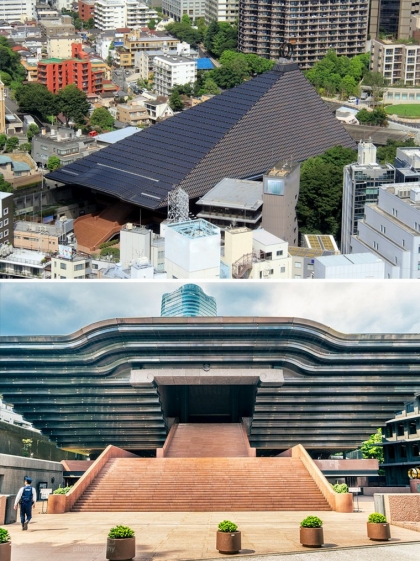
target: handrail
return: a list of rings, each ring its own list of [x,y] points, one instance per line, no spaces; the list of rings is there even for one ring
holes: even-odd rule
[[[168,449],[172,441],[176,431],[179,423],[179,419],[175,418],[164,444],[162,448],[157,448],[156,451],[156,457],[158,458],[162,458],[166,456],[167,449]]]
[[[351,493],[338,493],[333,489],[331,485],[318,467],[303,446],[299,444],[291,448],[291,457],[300,459],[321,492],[331,507],[333,511],[346,513],[353,512],[353,497]]]

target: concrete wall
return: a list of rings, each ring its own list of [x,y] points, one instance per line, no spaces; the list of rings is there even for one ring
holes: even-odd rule
[[[420,522],[420,494],[385,494],[384,497],[385,512],[388,522],[400,521],[409,522]]]
[[[56,489],[64,484],[63,471],[62,463],[4,454],[0,454],[0,494],[16,494],[20,488],[24,484],[23,479],[26,474],[33,479],[32,485],[36,487],[39,482],[48,482],[48,488]]]
[[[0,454],[5,454],[10,455],[21,456],[22,452],[22,439],[33,439],[31,451],[34,458],[59,462],[63,459],[85,459],[83,456],[62,450],[44,436],[37,432],[26,429],[6,422],[0,421]]]

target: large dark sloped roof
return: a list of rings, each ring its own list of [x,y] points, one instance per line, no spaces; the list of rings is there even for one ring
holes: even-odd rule
[[[301,161],[318,154],[335,145],[355,148],[355,142],[336,119],[295,64],[279,62],[272,70],[182,113],[49,174],[49,179],[95,189],[140,206],[153,209],[164,205],[169,191],[179,185],[185,189],[191,198],[202,196],[224,177],[246,178],[263,173],[280,160],[289,157]]]

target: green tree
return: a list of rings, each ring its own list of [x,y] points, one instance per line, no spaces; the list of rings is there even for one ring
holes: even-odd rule
[[[357,151],[340,146],[336,146],[323,154],[306,160],[301,167],[300,188],[297,209],[299,228],[302,233],[318,233],[334,235],[339,241],[340,237],[343,175],[343,166],[357,160]]]
[[[363,84],[371,87],[371,91],[373,99],[373,105],[377,105],[382,97],[387,88],[388,82],[384,76],[379,72],[372,72],[368,71],[365,75],[363,79]]]
[[[152,17],[148,23],[148,29],[153,30],[157,29],[156,28],[156,20],[153,18]]]
[[[202,89],[200,90],[198,95],[208,94],[212,95],[216,95],[220,94],[221,90],[220,89],[217,85],[215,81],[210,78],[207,78],[204,83]]]
[[[191,20],[187,14],[184,14],[181,19],[181,22],[187,25],[191,26],[192,23]]]
[[[36,82],[32,82],[18,87],[15,93],[15,98],[19,106],[21,112],[34,114],[43,120],[50,115],[56,116],[58,113],[55,96],[43,85]]]
[[[394,164],[396,153],[398,147],[415,147],[416,145],[415,140],[411,138],[405,141],[396,141],[388,139],[386,146],[378,146],[377,151],[377,156],[378,162],[382,164],[387,163]]]
[[[172,110],[175,111],[182,111],[184,108],[184,104],[180,95],[179,91],[175,88],[171,94],[169,98],[169,104]]]
[[[19,141],[18,137],[12,136],[7,139],[5,146],[5,151],[7,152],[11,152],[19,146]]]
[[[0,150],[4,150],[3,149],[5,145],[7,140],[7,136],[4,134],[0,134]]]
[[[212,79],[220,88],[225,89],[229,89],[235,87],[243,82],[243,76],[234,69],[229,67],[222,66],[217,68],[213,70],[208,73],[208,77]]]
[[[31,142],[33,137],[37,134],[39,134],[40,130],[38,126],[34,123],[31,123],[28,129],[27,134],[28,141]]]
[[[378,428],[376,432],[370,436],[368,440],[364,441],[361,446],[360,449],[364,458],[369,459],[377,459],[380,464],[384,462],[384,458],[383,447],[379,445],[383,440],[382,429]]]
[[[4,175],[0,174],[0,192],[14,193],[13,192],[13,186],[9,182],[5,181],[3,176]]]
[[[18,146],[19,150],[23,152],[27,152],[30,153],[32,148],[32,144],[29,142],[27,143],[23,143]]]
[[[59,168],[61,165],[60,159],[56,156],[50,156],[47,163],[47,168],[51,171],[53,171]]]
[[[112,129],[114,123],[114,119],[107,109],[104,107],[97,107],[93,112],[90,118],[90,124],[98,127],[103,130],[107,130]]]
[[[66,120],[66,125],[68,125],[70,120],[72,120],[76,123],[83,123],[89,112],[89,104],[86,93],[85,93],[72,84],[70,84],[58,92],[56,96],[57,102],[57,106],[65,118]]]
[[[260,57],[254,54],[245,55],[250,71],[254,74],[259,74],[263,73],[272,69],[276,63],[275,61]]]
[[[351,95],[355,95],[358,87],[355,78],[349,75],[346,75],[341,79],[339,89],[342,98],[346,98]]]
[[[0,71],[0,79],[6,87],[10,86],[12,81],[12,77],[9,73],[4,71]]]
[[[365,124],[376,126],[387,126],[388,124],[386,111],[382,108],[379,107],[370,111],[363,109],[358,112],[356,116],[360,123]]]

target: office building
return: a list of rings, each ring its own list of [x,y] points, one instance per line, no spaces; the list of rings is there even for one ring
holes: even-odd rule
[[[297,62],[302,69],[310,68],[332,48],[339,55],[353,56],[365,52],[367,35],[369,2],[365,0],[341,0],[338,13],[338,4],[336,0],[315,1],[310,3],[306,0],[286,0],[282,2],[240,0],[239,9],[239,23],[238,48],[241,52],[254,54],[274,60],[278,59],[280,47],[284,43],[290,43],[293,47],[293,60]]]
[[[8,22],[14,22],[19,21],[23,23],[34,18],[35,14],[35,10],[36,0],[2,0],[0,3],[0,20]]]
[[[217,316],[217,306],[215,298],[205,294],[201,287],[193,284],[187,284],[170,293],[166,293],[162,296],[161,311],[161,317],[208,317]]]
[[[365,218],[358,223],[358,235],[351,237],[352,252],[369,252],[381,258],[385,263],[385,278],[396,279],[420,279],[420,183],[398,183],[380,186],[378,200],[376,204],[367,205],[365,209]]]
[[[164,15],[168,16],[176,21],[181,21],[183,15],[187,15],[193,23],[198,18],[206,18],[207,0],[162,0],[162,11]]]
[[[393,183],[395,180],[395,168],[390,164],[378,164],[376,161],[376,148],[372,142],[365,142],[361,141],[358,146],[358,159],[357,163],[347,165],[344,169],[342,215],[342,229],[341,250],[343,254],[355,253],[351,247],[351,236],[356,234],[358,221],[364,217],[366,204],[377,202],[378,196],[379,186],[388,183]]]
[[[415,22],[416,18],[419,14],[419,4],[414,0],[372,0],[370,6],[370,11],[369,32],[372,38],[378,38],[380,35],[397,39],[407,39],[412,36],[412,32],[415,27]]]

